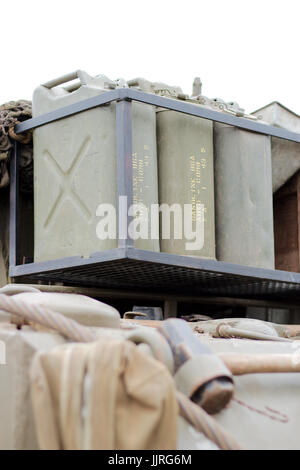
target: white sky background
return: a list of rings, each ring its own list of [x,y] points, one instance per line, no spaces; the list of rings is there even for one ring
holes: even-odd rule
[[[236,101],[249,112],[254,110],[276,99],[300,115],[300,0],[294,0],[172,0],[117,0],[113,1],[89,0],[52,0],[48,2],[33,0],[2,0],[0,9],[1,21],[1,52],[0,103],[21,98],[31,99],[34,88],[44,82],[80,68],[93,75],[101,73],[113,79],[143,77],[153,81],[161,81],[182,87],[184,92],[190,94],[194,76],[200,76],[203,83],[203,94],[211,98],[218,97],[228,101]]]

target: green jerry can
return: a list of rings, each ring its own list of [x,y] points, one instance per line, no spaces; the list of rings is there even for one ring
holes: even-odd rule
[[[235,127],[215,122],[214,127],[215,187],[217,260],[243,265],[270,269],[274,269],[274,241],[272,189],[271,146],[270,137],[245,131]],[[256,118],[247,116],[237,103],[226,103],[220,99],[210,100],[200,96],[200,102],[218,111],[252,119]]]
[[[214,183],[213,168],[213,125],[211,121],[169,110],[157,108],[157,139],[158,173],[160,215],[160,250],[167,253],[215,259]],[[140,78],[127,82],[131,86],[138,87],[142,90],[170,98],[187,100],[197,105],[199,103],[183,94],[181,88],[158,82],[151,83],[146,80]],[[183,223],[175,225],[175,219],[180,222],[180,216]]]
[[[34,130],[34,205],[35,247],[34,258],[35,262],[80,255],[86,257],[96,252],[116,248],[118,244],[117,230],[118,218],[113,216],[113,211],[106,212],[106,207],[100,204],[110,204],[118,215],[116,144],[116,104],[114,102],[46,125]],[[149,211],[151,204],[158,204],[156,136],[156,124],[155,107],[134,102],[133,107],[133,153],[132,158],[133,180],[133,202],[143,203]],[[93,78],[83,71],[78,71],[39,86],[35,91],[33,97],[33,118],[41,115],[103,93],[118,87],[128,87],[122,79],[114,82],[102,75]],[[149,236],[135,240],[135,248],[159,251],[159,239],[153,239]],[[110,238],[105,238],[102,231],[99,236],[99,222],[106,220]],[[145,215],[144,211],[136,211],[134,220],[139,223]],[[80,81],[76,85],[58,86],[76,78]],[[151,233],[151,223],[148,224],[148,234]]]
[[[273,188],[273,192],[275,192],[292,176],[300,169],[300,144],[296,142],[288,141],[280,138],[272,137],[271,141],[272,155],[272,166]],[[293,132],[300,133],[300,116],[287,108],[278,102],[273,102],[252,113],[252,114],[262,119],[273,126],[283,128]]]

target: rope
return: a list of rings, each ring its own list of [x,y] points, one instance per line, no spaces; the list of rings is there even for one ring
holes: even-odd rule
[[[177,390],[176,394],[179,407],[179,414],[185,419],[197,430],[202,433],[222,450],[242,450],[242,447],[236,442],[234,438],[225,431],[222,428],[218,423],[201,408],[195,404],[188,398]]]
[[[13,296],[8,296],[4,294],[0,294],[0,308],[8,313],[12,313],[23,318],[27,321],[35,322],[54,330],[73,341],[80,342],[89,342],[96,341],[98,338],[95,332],[89,328],[79,324],[79,323],[74,320],[67,318],[63,315],[55,312],[47,307],[36,304],[32,304],[16,298]]]
[[[216,332],[220,337],[227,338],[244,338],[262,340],[274,341],[285,342],[292,342],[292,340],[288,338],[278,337],[280,336],[274,336],[256,331],[252,331],[244,329],[233,327],[232,326],[222,323],[217,326]]]
[[[33,159],[32,136],[32,132],[30,129],[27,133],[19,134],[15,134],[15,125],[24,121],[32,117],[32,105],[30,101],[24,100],[17,101],[13,101],[0,105],[0,189],[10,185],[9,184],[10,178],[9,163],[13,149],[14,140],[21,143],[19,151],[20,189],[21,193],[27,193],[32,194],[33,188]]]
[[[0,309],[18,316],[29,322],[35,322],[52,329],[72,340],[78,342],[92,342],[98,339],[96,333],[91,329],[80,324],[74,320],[67,318],[63,315],[41,305],[29,303],[11,296],[0,294]],[[229,434],[221,428],[219,424],[201,408],[195,404],[183,394],[177,391],[176,395],[179,407],[179,411],[180,415],[199,431],[218,446],[222,450],[240,450],[241,448]]]
[[[29,144],[32,140],[32,132],[31,130],[25,133],[21,134],[16,134],[14,130],[15,125],[20,123],[19,122],[18,120],[13,126],[9,128],[8,133],[10,138],[19,142],[23,144]]]

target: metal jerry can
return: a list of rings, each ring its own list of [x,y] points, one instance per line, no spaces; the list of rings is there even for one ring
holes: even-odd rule
[[[272,166],[273,188],[273,192],[275,192],[292,176],[300,169],[300,144],[296,142],[288,141],[280,138],[272,137],[271,141],[272,143]],[[284,128],[293,132],[300,133],[300,116],[287,108],[278,102],[273,102],[252,113],[253,115],[261,117],[266,122],[274,126]]]
[[[215,258],[214,188],[213,165],[213,126],[211,121],[180,113],[159,108],[157,112],[157,137],[158,173],[160,216],[160,252],[209,258]],[[143,79],[137,79],[128,83],[132,86],[137,86],[144,91],[175,99],[188,99],[179,87],[173,87],[157,82],[151,83]],[[190,216],[190,228],[187,220]],[[195,100],[188,100],[197,104]],[[187,234],[187,227],[191,236]],[[179,225],[180,215],[182,220]]]
[[[111,204],[118,215],[116,145],[116,106],[114,102],[46,125],[34,130],[34,186],[35,212],[34,216],[35,234],[35,262],[80,255],[87,256],[98,251],[116,248],[118,245],[117,236],[104,239],[98,237],[99,204]],[[155,109],[151,106],[133,102],[133,153],[132,160],[134,201],[141,202],[147,207],[158,202]],[[33,118],[37,116],[106,92],[118,86],[128,86],[122,82],[113,82],[103,75],[93,78],[84,72],[79,71],[41,85],[35,90],[33,98]],[[148,239],[136,239],[135,248],[159,251],[159,240],[152,240],[149,236]],[[60,87],[57,86],[79,77],[80,85]]]
[[[248,132],[235,127],[215,122],[214,127],[215,181],[217,259],[226,262],[256,267],[274,269],[274,239],[272,193],[271,142],[269,136]],[[246,117],[236,103],[227,104],[219,100],[211,100],[209,105],[219,111],[234,113]]]
[[[207,120],[167,110],[158,110],[157,117],[158,158],[159,172],[159,190],[160,204],[179,204],[183,211],[185,205],[190,204],[192,209],[192,232],[203,230],[203,242],[198,246],[195,242],[195,249],[187,249],[187,245],[192,245],[183,232],[183,239],[164,239],[162,229],[160,238],[161,251],[177,254],[211,258],[215,258],[215,236],[214,203],[213,156],[212,122]],[[199,212],[196,210],[197,204],[202,205]],[[198,219],[200,223],[198,230],[196,223]]]

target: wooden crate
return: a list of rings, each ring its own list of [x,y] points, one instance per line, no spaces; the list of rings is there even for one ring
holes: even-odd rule
[[[274,195],[274,225],[275,247],[275,267],[277,269],[295,272],[300,272],[300,170],[295,175],[286,182]]]

